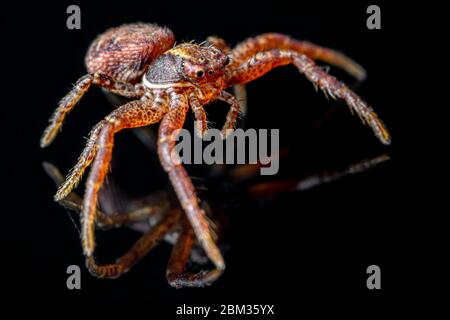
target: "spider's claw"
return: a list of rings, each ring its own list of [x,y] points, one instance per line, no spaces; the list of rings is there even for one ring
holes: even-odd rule
[[[335,101],[337,98],[333,93],[331,90],[327,89],[328,95],[331,96]]]
[[[223,128],[221,131],[221,138],[224,140],[226,140],[230,134],[234,132],[234,129],[232,128]]]
[[[319,88],[317,84],[316,83],[312,83],[313,86],[316,92],[317,92]]]
[[[391,143],[391,137],[389,132],[383,122],[380,120],[375,112],[372,112],[369,119],[367,119],[368,124],[372,129],[377,137],[382,143],[386,145],[390,145]]]
[[[40,140],[40,146],[41,148],[45,148],[51,144],[56,136],[56,129],[50,126],[48,127],[47,127],[42,136]]]

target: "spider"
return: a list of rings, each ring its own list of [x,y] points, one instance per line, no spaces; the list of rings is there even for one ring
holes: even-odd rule
[[[183,126],[187,112],[191,109],[197,121],[196,133],[204,137],[208,128],[204,106],[216,100],[221,100],[231,105],[222,130],[224,138],[234,127],[241,109],[239,100],[225,89],[235,86],[241,86],[260,77],[275,67],[292,64],[317,88],[333,98],[344,100],[351,110],[357,114],[364,123],[368,124],[382,143],[390,144],[390,136],[387,129],[370,106],[348,87],[315,64],[314,60],[320,60],[341,68],[358,79],[365,79],[365,71],[361,66],[341,53],[304,41],[298,41],[286,35],[273,33],[264,34],[245,40],[231,50],[221,38],[211,37],[202,44],[189,43],[175,44],[175,37],[170,29],[153,24],[135,23],[112,28],[97,37],[89,47],[85,60],[88,73],[77,81],[73,89],[61,100],[41,138],[41,147],[46,147],[54,140],[66,116],[91,86],[96,85],[114,93],[132,100],[113,111],[91,130],[87,143],[77,163],[59,187],[54,199],[59,202],[69,196],[80,180],[84,171],[92,164],[81,205],[81,234],[83,250],[89,271],[96,276],[103,278],[115,278],[126,272],[153,247],[155,242],[184,216],[188,226],[182,237],[186,242],[191,243],[196,240],[214,265],[214,269],[200,274],[195,278],[181,275],[190,249],[181,241],[172,256],[180,258],[173,264],[180,286],[200,286],[213,282],[225,270],[225,262],[217,246],[211,224],[199,202],[194,186],[182,164],[173,161],[172,154],[175,147],[177,130]],[[158,154],[163,168],[167,173],[182,210],[172,210],[139,241],[130,252],[112,264],[98,265],[94,258],[96,224],[116,224],[121,222],[104,219],[97,209],[99,192],[108,170],[114,142],[114,135],[123,129],[147,126],[160,122],[157,141]]]

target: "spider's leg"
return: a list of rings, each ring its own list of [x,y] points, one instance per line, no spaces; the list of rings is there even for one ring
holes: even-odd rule
[[[91,274],[99,278],[107,278],[114,279],[126,272],[149,252],[153,249],[156,244],[169,232],[176,226],[180,219],[181,215],[181,210],[177,208],[169,212],[164,218],[148,231],[123,255],[114,264],[98,265],[92,255],[86,256],[86,264]]]
[[[90,87],[93,81],[92,75],[88,74],[78,80],[73,88],[59,103],[57,108],[54,112],[49,121],[50,123],[45,130],[41,138],[40,142],[40,146],[43,148],[49,145],[53,141],[61,127],[66,116],[73,108],[76,104]]]
[[[240,111],[245,122],[245,117],[247,114],[247,91],[245,85],[241,84],[239,84],[233,86],[233,91],[234,95],[239,103],[240,107]]]
[[[92,129],[89,135],[88,141],[82,153],[79,158],[77,163],[70,171],[67,177],[65,182],[59,186],[58,190],[54,197],[55,201],[60,201],[65,198],[78,183],[80,180],[86,168],[90,165],[94,158],[97,152],[98,148],[98,143],[99,135],[102,129],[108,121],[106,120],[102,120]],[[155,107],[157,105],[162,107],[163,100],[157,97],[154,101]],[[113,114],[117,113],[118,108]]]
[[[345,101],[352,111],[356,113],[364,123],[368,124],[382,143],[389,144],[391,140],[389,132],[372,108],[365,102],[354,92],[343,83],[327,73],[315,64],[313,60],[304,54],[299,54],[293,51],[289,51],[277,49],[267,51],[258,53],[236,68],[231,70],[228,75],[226,81],[229,86],[239,83],[246,83],[259,77],[276,67],[293,63],[301,73],[305,75],[308,80],[327,94],[336,99],[341,99]]]
[[[219,99],[226,102],[230,105],[230,109],[228,113],[227,112],[226,120],[222,129],[222,135],[226,138],[231,132],[235,127],[236,121],[239,115],[240,111],[240,105],[239,101],[236,97],[229,93],[225,91],[222,91],[219,97]]]
[[[220,277],[222,271],[215,269],[208,272],[190,273],[184,271],[187,263],[189,260],[195,240],[195,235],[192,228],[184,222],[184,226],[172,250],[170,259],[168,265],[166,275],[168,281],[170,285],[176,288],[187,287],[203,287],[212,283]]]
[[[230,66],[231,70],[243,63],[258,52],[267,51],[273,49],[277,49],[296,52],[296,53],[306,55],[314,60],[319,60],[341,68],[359,80],[364,80],[366,76],[364,68],[354,61],[340,52],[311,43],[307,41],[300,41],[283,34],[273,33],[267,33],[245,40],[236,46],[231,52],[231,56],[232,60]]]
[[[76,83],[74,87],[59,103],[57,108],[54,112],[49,121],[50,122],[43,134],[40,141],[41,148],[47,147],[55,138],[63,123],[65,118],[87,91],[92,84],[100,86],[120,95],[131,98],[137,98],[141,97],[143,93],[143,89],[140,84],[136,85],[115,81],[111,78],[105,75],[98,73],[94,74],[88,74],[80,78]]]
[[[77,163],[70,171],[64,183],[60,184],[57,192],[54,197],[55,201],[60,201],[66,197],[79,182],[86,168],[90,165],[94,158],[97,152],[98,148],[97,141],[101,130],[105,124],[104,120],[98,123],[91,131],[87,142],[85,147],[80,155]]]
[[[162,166],[167,173],[180,202],[195,232],[198,241],[218,270],[225,270],[225,264],[222,256],[215,242],[211,228],[204,211],[200,208],[197,196],[193,185],[186,171],[180,161],[174,158],[175,138],[178,129],[181,129],[185,120],[186,114],[189,109],[189,105],[186,97],[171,92],[170,101],[170,111],[166,114],[161,122],[159,130],[158,147],[158,151]]]
[[[121,130],[127,128],[133,128],[150,125],[159,121],[167,111],[167,109],[155,104],[152,100],[144,99],[130,102],[115,110],[104,119],[104,123],[98,135],[97,143],[97,151],[94,162],[86,183],[86,187],[82,209],[82,237],[84,253],[88,256],[92,254],[95,246],[94,237],[94,224],[98,193],[108,170],[113,148],[114,135]]]

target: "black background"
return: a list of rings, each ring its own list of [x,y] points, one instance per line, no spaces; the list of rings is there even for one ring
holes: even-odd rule
[[[192,305],[245,304],[274,304],[279,318],[288,319],[288,314],[312,310],[318,314],[352,312],[362,315],[375,312],[391,304],[405,291],[407,256],[414,247],[408,226],[414,218],[412,196],[409,191],[413,166],[405,152],[409,143],[404,124],[407,120],[406,105],[399,103],[404,90],[398,80],[400,52],[405,38],[400,21],[402,12],[384,3],[378,2],[382,11],[382,30],[367,30],[366,25],[368,2],[331,4],[303,2],[233,3],[226,1],[182,3],[140,1],[127,1],[120,3],[79,3],[82,14],[82,30],[67,30],[66,25],[68,2],[29,4],[11,3],[1,11],[2,37],[8,48],[3,69],[8,78],[9,94],[2,101],[1,116],[10,119],[4,124],[7,167],[5,171],[12,192],[7,194],[2,236],[7,262],[4,283],[10,298],[25,301],[41,300],[81,304],[102,302],[102,308],[119,308],[121,302],[134,301],[134,309],[148,310],[149,315],[160,312],[167,317],[175,314],[175,307],[184,303]],[[39,149],[39,137],[58,101],[85,71],[83,60],[86,49],[94,37],[109,27],[136,21],[154,22],[170,27],[179,41],[190,40],[202,41],[210,34],[219,35],[233,45],[246,38],[260,33],[275,31],[341,50],[363,65],[368,70],[368,80],[357,86],[357,92],[372,105],[391,131],[393,138],[392,146],[382,146],[367,127],[349,113],[346,106],[324,98],[292,67],[280,68],[248,85],[249,105],[248,126],[256,128],[280,128],[282,146],[290,147],[292,159],[281,165],[278,178],[297,177],[332,169],[385,153],[391,155],[392,161],[367,172],[301,193],[288,193],[262,203],[246,203],[231,212],[231,223],[225,258],[228,268],[221,279],[208,288],[176,290],[168,286],[164,274],[170,251],[169,244],[161,244],[126,275],[117,280],[99,280],[90,276],[84,267],[77,230],[65,210],[53,202],[54,186],[40,166],[43,160],[54,162],[65,172],[75,163],[89,129],[111,110],[99,88],[92,89],[67,119],[63,132],[49,149]],[[165,177],[154,156],[150,156],[131,133],[125,132],[117,136],[115,152],[118,180],[129,193],[141,195],[158,188]],[[139,235],[131,230],[117,230],[98,234],[105,258],[112,260],[126,250]],[[82,291],[69,291],[66,287],[66,267],[72,264],[82,265]],[[382,291],[369,291],[366,287],[366,267],[372,264],[380,265],[382,273]],[[208,106],[208,114],[219,124],[226,111],[226,105]],[[332,67],[330,71],[352,86],[356,80]],[[323,117],[335,108],[330,117]]]

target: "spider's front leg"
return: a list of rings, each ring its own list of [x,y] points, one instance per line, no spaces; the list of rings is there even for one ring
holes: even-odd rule
[[[312,82],[315,87],[318,87],[327,94],[336,99],[341,99],[345,101],[352,111],[356,112],[362,121],[370,126],[375,134],[383,144],[390,144],[391,139],[389,132],[372,108],[347,86],[317,66],[313,60],[306,55],[297,53],[293,51],[277,49],[274,49],[262,52],[259,52],[240,65],[235,68],[230,68],[227,74],[226,80],[228,87],[240,83],[246,83],[258,78],[276,67],[293,63],[301,73],[305,75],[308,80]]]
[[[235,127],[237,119],[241,110],[241,105],[237,98],[233,95],[225,91],[221,91],[220,96],[219,94],[218,99],[223,101],[229,104],[230,106],[229,112],[227,114],[226,120],[222,129],[222,136],[226,138],[232,131]],[[202,105],[195,95],[191,95],[189,98],[191,108],[195,116],[196,122],[196,133],[199,137],[204,138],[208,131],[208,123],[206,113]]]
[[[65,118],[69,112],[73,109],[78,102],[93,84],[104,88],[119,95],[129,98],[140,98],[143,94],[143,89],[141,84],[137,84],[135,85],[114,80],[106,75],[99,73],[87,74],[78,80],[71,91],[60,101],[57,108],[54,112],[50,119],[50,123],[45,130],[41,138],[40,143],[42,148],[47,147],[55,138],[61,128]]]
[[[160,124],[158,142],[158,151],[161,162],[164,169],[168,174],[173,187],[195,233],[198,241],[216,267],[218,271],[211,271],[220,274],[225,268],[225,264],[222,256],[215,242],[212,231],[207,219],[205,212],[200,208],[194,187],[186,171],[181,163],[174,158],[175,138],[178,129],[182,129],[186,114],[189,109],[188,99],[183,95],[172,92],[170,95],[170,110],[164,117]]]

